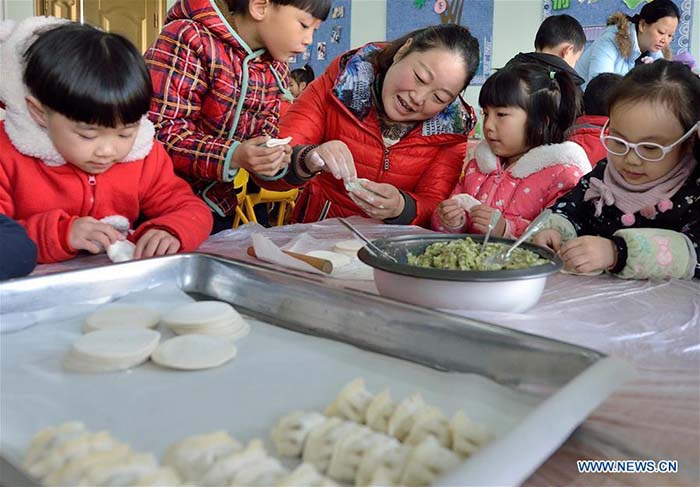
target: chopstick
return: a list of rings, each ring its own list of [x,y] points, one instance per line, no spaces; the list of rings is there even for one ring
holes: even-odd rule
[[[332,262],[326,259],[306,255],[290,251],[280,250],[285,254],[293,258],[300,260],[329,275],[333,271],[333,266]],[[254,247],[251,246],[247,248],[247,254],[257,258]]]

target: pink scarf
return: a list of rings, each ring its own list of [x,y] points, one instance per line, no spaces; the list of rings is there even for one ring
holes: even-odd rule
[[[608,160],[602,180],[595,178],[589,178],[590,188],[584,193],[584,201],[594,200],[596,217],[601,216],[603,205],[614,205],[625,214],[632,215],[644,209],[652,209],[661,202],[668,201],[682,186],[693,171],[697,163],[692,155],[688,155],[670,171],[659,179],[638,185],[628,183],[616,169],[613,163]]]

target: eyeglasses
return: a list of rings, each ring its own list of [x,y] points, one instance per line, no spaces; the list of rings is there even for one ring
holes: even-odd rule
[[[666,146],[651,142],[631,143],[621,138],[604,134],[609,124],[609,119],[603,127],[600,134],[600,140],[607,151],[611,154],[619,156],[625,156],[632,148],[641,159],[651,162],[657,162],[661,160],[678,145],[690,137],[697,129],[700,131],[700,122],[698,122],[680,138],[670,145]]]

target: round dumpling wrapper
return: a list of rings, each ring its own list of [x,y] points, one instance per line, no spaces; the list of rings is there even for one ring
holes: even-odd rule
[[[153,353],[151,359],[160,366],[184,370],[193,370],[217,367],[231,360],[235,357],[237,350],[230,340],[223,338],[204,335],[191,334],[177,336],[162,342]]]

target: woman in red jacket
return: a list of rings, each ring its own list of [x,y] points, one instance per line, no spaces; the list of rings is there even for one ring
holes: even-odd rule
[[[432,211],[447,196],[459,177],[466,152],[467,136],[475,124],[474,111],[458,96],[472,79],[478,66],[479,52],[478,42],[464,26],[440,25],[415,31],[389,44],[370,44],[340,56],[304,92],[280,121],[280,137],[293,136],[292,164],[284,178],[277,181],[258,181],[264,187],[278,190],[305,185],[292,220],[300,222],[318,221],[325,218],[361,215],[382,220],[386,223],[428,225]]]

